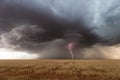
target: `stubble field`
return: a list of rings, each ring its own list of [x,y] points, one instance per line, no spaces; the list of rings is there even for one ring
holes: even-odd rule
[[[120,80],[120,60],[1,60],[0,63],[0,80]]]

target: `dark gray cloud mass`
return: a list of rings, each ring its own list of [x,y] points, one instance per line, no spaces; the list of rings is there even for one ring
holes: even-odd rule
[[[71,42],[74,42],[76,45],[74,49],[75,55],[78,57],[79,54],[80,58],[88,58],[83,54],[84,52],[87,54],[84,50],[86,50],[85,48],[81,52],[81,48],[84,48],[94,46],[96,44],[109,45],[118,44],[120,40],[120,1],[118,0],[0,0],[0,36],[1,34],[0,41],[0,46],[3,47],[20,51],[26,51],[30,53],[35,53],[39,54],[44,58],[69,58],[70,54],[69,56],[66,46]],[[98,50],[95,52],[99,51],[101,56],[101,57],[98,58],[104,58],[104,54],[103,54]],[[92,53],[88,55],[94,56],[98,55],[97,54],[93,55]]]

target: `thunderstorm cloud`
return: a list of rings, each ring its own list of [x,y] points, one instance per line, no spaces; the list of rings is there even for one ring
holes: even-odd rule
[[[74,43],[73,53],[75,56],[75,58],[88,58],[119,59],[120,57],[119,49],[120,35],[120,1],[118,0],[0,0],[0,47],[3,48],[10,49],[14,51],[20,51],[27,52],[31,54],[38,54],[38,57],[43,58],[70,58],[70,56],[67,46],[70,43]]]

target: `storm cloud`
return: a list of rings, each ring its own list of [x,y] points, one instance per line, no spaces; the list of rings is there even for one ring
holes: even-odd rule
[[[112,55],[118,54],[116,55],[120,56],[119,53],[116,53],[115,48],[116,50],[116,45],[119,45],[120,39],[120,7],[120,1],[118,0],[0,0],[0,47],[19,51],[23,51],[27,52],[31,54],[38,54],[43,58],[70,58],[69,52],[66,47],[69,43],[74,42],[75,44],[73,51],[75,53],[75,57],[78,58],[117,58]],[[111,55],[107,53],[112,52]],[[108,51],[109,49],[114,51],[109,51]],[[118,52],[118,48],[117,51]]]

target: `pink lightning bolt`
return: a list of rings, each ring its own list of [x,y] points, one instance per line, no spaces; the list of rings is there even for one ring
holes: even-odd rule
[[[74,43],[72,42],[70,43],[69,43],[67,47],[68,49],[72,59],[74,59],[74,55],[72,50],[74,46]]]

